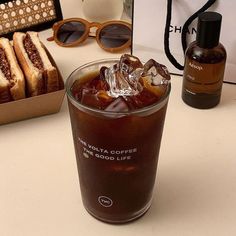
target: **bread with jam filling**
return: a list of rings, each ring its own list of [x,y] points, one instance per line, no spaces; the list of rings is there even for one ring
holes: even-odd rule
[[[0,38],[0,103],[4,103],[7,102],[21,99],[25,98],[25,81],[23,73],[18,63],[16,58],[15,53],[10,42],[7,38]]]
[[[58,72],[56,68],[52,64],[45,49],[38,36],[38,33],[30,31],[25,33],[19,32],[15,32],[13,36],[13,45],[19,62],[25,75],[27,83],[27,96],[36,96],[42,94],[51,92],[59,90],[59,83]]]

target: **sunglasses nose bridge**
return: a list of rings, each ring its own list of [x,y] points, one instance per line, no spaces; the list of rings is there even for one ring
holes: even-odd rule
[[[95,27],[98,28],[102,25],[100,23],[96,22],[91,22],[89,27],[91,28]]]
[[[89,31],[90,29],[89,36],[94,37],[96,37],[97,31],[101,26],[101,24],[97,22],[91,22],[89,25]]]

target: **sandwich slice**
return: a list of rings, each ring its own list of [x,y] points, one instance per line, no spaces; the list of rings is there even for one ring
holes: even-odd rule
[[[58,72],[56,68],[52,64],[45,49],[38,36],[38,32],[29,32],[25,33],[19,32],[15,32],[13,36],[13,44],[18,60],[21,65],[22,69],[24,72],[27,83],[27,96],[36,96],[41,94],[48,93],[59,90],[59,83]]]
[[[7,38],[0,38],[0,103],[2,103],[21,99],[25,98],[25,82],[24,75],[18,63],[12,46],[10,42]]]

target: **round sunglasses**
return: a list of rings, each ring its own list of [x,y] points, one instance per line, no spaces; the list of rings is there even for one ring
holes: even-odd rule
[[[47,39],[50,41],[55,41],[59,46],[68,47],[79,45],[83,42],[89,37],[95,37],[98,44],[101,48],[107,51],[112,52],[117,52],[123,50],[127,48],[131,45],[131,41],[132,29],[130,24],[124,21],[110,21],[103,23],[91,22],[91,23],[84,19],[80,18],[70,18],[55,23],[52,28],[53,30],[53,36]],[[96,28],[95,36],[91,34],[91,28]]]

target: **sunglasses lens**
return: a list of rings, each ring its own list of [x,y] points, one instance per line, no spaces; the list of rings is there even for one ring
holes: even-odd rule
[[[115,48],[123,46],[126,43],[130,40],[131,36],[131,32],[130,28],[124,25],[118,24],[114,24],[106,26],[100,31],[99,39],[102,45],[103,45],[107,48]]]
[[[86,28],[84,24],[80,22],[75,21],[71,21],[64,24],[58,29],[57,34],[56,36],[59,41],[64,44],[69,44],[74,42],[81,38],[81,37],[84,33]]]

